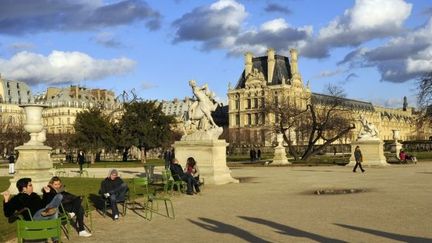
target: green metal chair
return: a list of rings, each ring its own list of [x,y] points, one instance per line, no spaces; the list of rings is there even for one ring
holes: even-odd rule
[[[152,193],[149,192],[149,187],[147,178],[134,178],[132,182],[133,184],[133,190],[134,198],[133,205],[134,203],[133,209],[136,210],[136,205],[140,205],[140,209],[144,210],[145,214],[145,218],[152,221],[153,212],[158,213],[159,211],[159,201],[163,201],[165,206],[166,212],[166,216],[169,218],[175,218],[174,209],[172,202],[168,197],[161,197],[156,195],[156,192]],[[138,199],[141,195],[143,198],[143,203],[139,203]],[[156,208],[155,210],[154,205],[156,201]]]
[[[126,193],[125,198],[123,201],[118,201],[115,203],[123,205],[122,206],[122,215],[125,216],[127,212],[127,205],[129,201],[129,189]],[[102,213],[103,217],[106,217],[107,213],[107,210],[110,206],[110,200],[107,198],[106,198],[100,193],[103,203]]]
[[[90,227],[89,228],[86,224],[85,226],[91,233],[93,230],[93,223],[92,212],[91,210],[89,201],[87,196],[84,196],[82,202],[84,210],[84,216],[89,219],[90,223]]]
[[[174,178],[170,170],[165,170],[165,175],[167,183],[167,188],[166,193],[169,189],[171,191],[171,195],[173,195],[174,191],[174,187],[178,188],[177,189],[180,193],[184,193],[186,190],[186,182],[183,181],[179,178]],[[164,189],[165,191],[165,187],[164,185]],[[164,177],[164,172],[163,175]]]
[[[59,208],[60,210],[58,214],[58,219],[60,219],[62,227],[64,224],[64,231],[65,235],[69,240],[69,235],[71,231],[71,220],[70,216],[66,210],[64,208],[63,204],[61,203]]]
[[[33,221],[17,220],[17,234],[18,242],[21,243],[25,240],[30,240],[49,239],[55,237],[61,243],[61,220],[59,217],[58,219],[44,220]]]

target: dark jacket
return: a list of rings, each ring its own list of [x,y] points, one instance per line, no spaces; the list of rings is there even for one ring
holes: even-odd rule
[[[85,162],[85,157],[84,153],[80,154],[82,153],[78,153],[77,159],[79,164],[84,164]]]
[[[15,156],[14,155],[10,155],[8,159],[10,161],[8,162],[12,164],[15,163]]]
[[[170,167],[171,173],[175,181],[176,180],[181,180],[182,176],[183,178],[184,172],[180,164],[176,164],[172,163]]]
[[[47,199],[42,200],[40,196],[33,192],[29,195],[25,193],[19,193],[11,198],[6,204],[3,200],[3,208],[4,214],[7,218],[8,217],[12,216],[15,212],[23,209],[24,208],[29,208],[32,217],[38,210],[39,210],[45,207]],[[25,220],[30,220],[30,217],[27,212],[23,212],[23,216]]]
[[[124,184],[123,180],[119,177],[117,177],[113,180],[112,180],[108,177],[101,182],[100,193],[101,194],[107,193],[111,193],[115,190],[122,186],[122,184]]]
[[[43,199],[44,203],[49,202],[51,202],[54,197],[55,197],[57,193],[61,193],[63,197],[62,202],[63,205],[66,210],[66,211],[70,211],[66,209],[70,207],[69,206],[68,204],[72,204],[75,200],[80,200],[80,197],[74,195],[68,192],[64,191],[64,189],[58,192],[55,189],[48,185],[48,188],[49,186],[51,190],[48,193],[43,190]]]
[[[362,154],[360,150],[358,148],[358,150],[356,149],[354,153],[354,155],[356,162],[362,162]]]

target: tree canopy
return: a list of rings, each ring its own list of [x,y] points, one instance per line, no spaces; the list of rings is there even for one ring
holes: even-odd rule
[[[417,102],[419,110],[421,114],[419,122],[420,126],[421,125],[426,122],[431,122],[432,120],[432,72],[428,72],[430,73],[426,73],[418,79],[418,85]]]
[[[72,138],[72,144],[77,148],[90,152],[93,159],[93,154],[104,148],[109,148],[114,146],[115,142],[112,126],[109,121],[108,117],[99,110],[93,107],[92,109],[81,112],[77,114],[76,120],[74,125],[75,133]]]
[[[128,103],[124,105],[124,113],[122,118],[118,125],[118,134],[121,138],[118,139],[122,141],[124,147],[128,148],[133,145],[141,149],[143,163],[145,160],[145,151],[154,148],[166,146],[172,142],[173,134],[170,124],[174,122],[174,117],[165,115],[162,111],[161,106],[156,104],[156,101],[133,101],[135,102]]]

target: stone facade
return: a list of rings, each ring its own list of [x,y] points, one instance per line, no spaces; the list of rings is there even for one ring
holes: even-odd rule
[[[48,108],[44,109],[42,117],[43,117],[43,121],[48,133],[56,134],[67,133],[74,133],[74,128],[73,128],[77,114],[87,109],[94,107],[100,107],[105,113],[109,113],[114,122],[121,116],[121,105],[117,101],[113,91],[102,89],[88,89],[84,87],[76,86],[73,85],[67,88],[57,88],[49,87],[45,93],[35,96],[35,102],[45,104],[49,106]]]
[[[304,85],[298,66],[297,60],[298,56],[295,49],[290,50],[290,57],[277,55],[273,49],[269,49],[266,56],[255,57],[249,52],[245,54],[245,67],[235,87],[229,87],[228,93],[229,111],[229,145],[235,148],[256,147],[271,147],[275,145],[275,135],[271,125],[276,121],[274,115],[266,115],[264,111],[264,105],[268,97],[284,94],[292,104],[301,107],[307,106],[306,102],[318,102],[324,105],[328,96],[310,92],[309,84]],[[352,110],[352,116],[357,117],[362,114],[378,128],[380,140],[392,140],[392,130],[400,130],[400,140],[428,139],[432,133],[429,128],[416,128],[416,115],[413,108],[407,106],[405,97],[404,107],[399,109],[387,108],[376,106],[369,102],[347,99],[343,102]],[[357,129],[350,133],[341,141],[336,142],[347,144],[356,139],[360,125],[356,124]],[[298,145],[302,145],[302,141],[297,141]]]

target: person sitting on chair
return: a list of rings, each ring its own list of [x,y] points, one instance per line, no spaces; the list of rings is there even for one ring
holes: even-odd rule
[[[184,172],[181,166],[176,158],[174,158],[170,167],[171,172],[174,179],[175,180],[181,180],[186,182],[187,186],[187,188],[186,193],[189,195],[193,195],[193,191],[192,186],[196,187],[195,188],[195,190],[198,194],[201,191],[197,182],[193,177],[192,175],[185,173]]]
[[[9,218],[9,222],[13,222],[17,219],[19,214],[21,214],[25,220],[45,220],[54,219],[58,217],[58,207],[59,207],[63,197],[61,194],[55,195],[50,201],[45,195],[42,199],[40,196],[33,192],[33,186],[30,178],[21,178],[16,182],[16,186],[19,192],[18,194],[11,198],[10,197],[10,192],[8,191],[1,193],[4,198],[3,207],[4,215]],[[29,209],[31,215],[29,215],[29,212],[25,211],[25,207]],[[48,187],[44,187],[43,191],[48,191]]]
[[[186,167],[184,172],[193,176],[198,185],[200,182],[199,177],[200,175],[198,167],[196,162],[194,158],[193,157],[189,157],[187,160],[187,162]]]
[[[54,198],[57,194],[61,194],[63,197],[62,203],[64,208],[67,213],[72,217],[76,216],[76,220],[78,232],[79,236],[86,237],[90,237],[92,234],[86,231],[84,225],[84,209],[81,204],[82,200],[81,198],[65,191],[64,187],[59,177],[53,176],[49,182],[48,186],[49,190],[48,192],[44,191],[44,195],[48,198]]]
[[[119,219],[119,211],[117,206],[117,202],[121,202],[125,200],[126,194],[128,190],[128,187],[118,175],[118,171],[115,169],[113,169],[109,171],[108,177],[107,177],[101,182],[100,193],[105,198],[109,199],[112,210],[113,219],[115,220]]]

